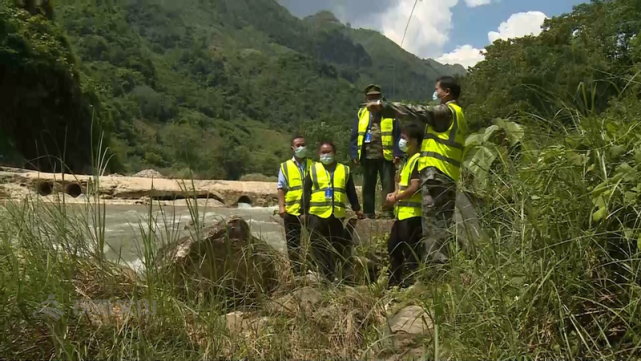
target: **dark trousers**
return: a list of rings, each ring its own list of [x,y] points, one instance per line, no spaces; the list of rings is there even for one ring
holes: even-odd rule
[[[407,267],[409,272],[416,270],[419,261],[422,255],[421,238],[422,240],[422,221],[421,217],[415,217],[403,220],[398,220],[393,224],[388,244],[388,252],[390,260],[391,271],[389,285],[400,285],[403,281],[403,277],[404,267]]]
[[[292,270],[298,276],[301,272],[302,267],[301,248],[300,250],[301,242],[301,231],[302,227],[301,222],[298,216],[287,214],[283,220],[286,234],[286,241],[288,254]]]
[[[313,215],[308,215],[308,228],[311,238],[312,253],[315,261],[321,273],[331,281],[335,277],[345,278],[351,275],[352,243],[347,232],[343,226],[343,220],[335,217],[333,215],[326,219]]]
[[[453,222],[454,218],[456,203],[456,183],[448,177],[433,170],[428,167],[421,171],[422,191],[422,201],[423,234],[427,255],[427,262],[444,263],[449,259],[449,250],[450,246],[447,241],[451,238],[450,227]]]
[[[370,160],[364,158],[362,162],[363,172],[363,185],[362,189],[363,197],[363,210],[366,215],[371,216],[375,215],[376,201],[376,188],[378,176],[380,175],[383,191],[381,204],[383,204],[387,195],[388,194],[394,192],[395,188],[394,178],[395,176],[395,167],[392,161],[388,161],[384,159]],[[385,209],[385,211],[389,212],[393,211],[390,209]]]

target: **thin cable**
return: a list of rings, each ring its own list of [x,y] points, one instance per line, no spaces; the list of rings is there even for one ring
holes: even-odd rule
[[[416,0],[411,12],[411,13],[408,19],[404,33],[401,44],[401,48],[403,47],[404,41],[405,38],[408,30],[409,25],[413,16],[415,9],[419,0]]]

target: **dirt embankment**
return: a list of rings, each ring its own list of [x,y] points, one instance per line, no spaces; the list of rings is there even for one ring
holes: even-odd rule
[[[20,200],[28,195],[39,195],[43,197],[62,195],[71,202],[85,202],[88,194],[98,194],[100,198],[115,203],[133,203],[150,200],[170,201],[196,197],[200,200],[206,200],[213,205],[228,206],[234,206],[240,203],[250,204],[254,206],[270,206],[277,205],[277,192],[275,183],[208,180],[186,180],[134,177],[127,177],[118,175],[97,177],[86,175],[78,175],[54,173],[44,173],[20,169],[0,167],[0,198]]]

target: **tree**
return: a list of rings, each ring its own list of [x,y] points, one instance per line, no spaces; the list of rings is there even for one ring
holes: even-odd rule
[[[28,2],[24,5],[32,12],[25,11],[6,0],[0,0],[0,77],[4,80],[0,85],[0,126],[28,165],[36,166],[43,170],[60,169],[58,158],[64,158],[70,168],[77,171],[82,171],[85,165],[90,164],[91,124],[93,109],[89,101],[92,96],[83,90],[72,52],[67,40],[59,29],[47,18],[34,11],[34,2]],[[43,6],[48,6],[49,2],[43,2]],[[49,155],[53,158],[40,158]]]

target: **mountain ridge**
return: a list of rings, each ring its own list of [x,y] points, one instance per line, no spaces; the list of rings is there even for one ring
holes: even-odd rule
[[[93,109],[90,117],[84,116],[84,127],[93,121],[99,125],[112,154],[110,169],[122,173],[133,173],[143,169],[154,168],[170,175],[184,177],[195,173],[196,177],[237,179],[250,172],[274,176],[280,162],[289,155],[287,146],[290,134],[304,130],[313,143],[322,136],[338,138],[341,156],[346,160],[349,129],[363,96],[362,89],[369,83],[381,84],[387,97],[394,100],[423,101],[431,97],[435,80],[440,75],[456,73],[452,68],[416,58],[377,32],[351,28],[341,23],[330,25],[297,18],[274,0],[184,0],[179,3],[156,0],[133,0],[125,2],[114,0],[60,0],[55,3],[50,21],[63,33],[73,53],[80,88],[87,91]],[[35,156],[30,154],[26,159],[11,161],[17,165],[26,165]],[[57,136],[56,144],[65,142],[64,136]],[[28,140],[14,144],[32,144]],[[27,154],[23,148],[16,153]],[[24,137],[13,133],[12,138]]]

